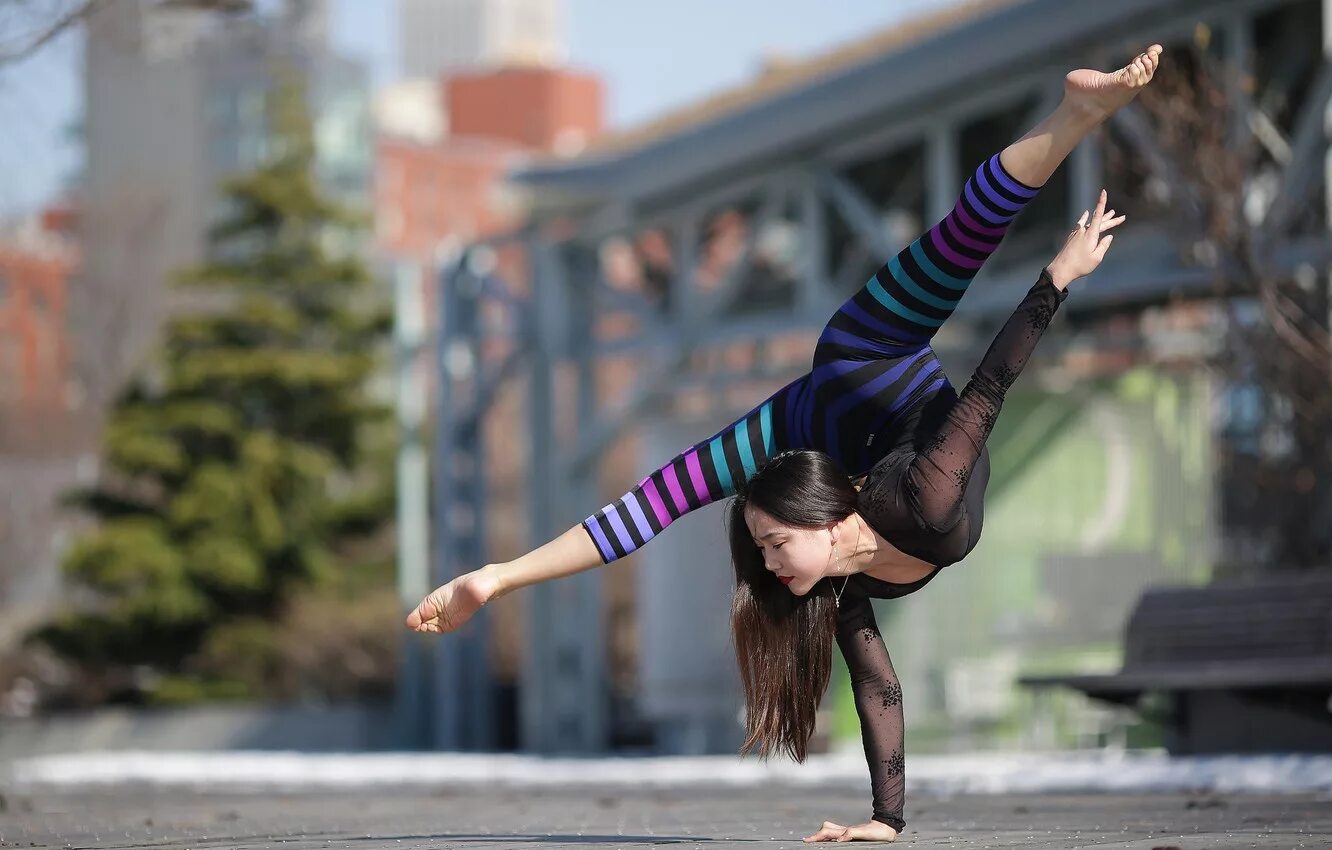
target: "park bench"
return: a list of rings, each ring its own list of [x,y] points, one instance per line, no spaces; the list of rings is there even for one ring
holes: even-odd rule
[[[1324,573],[1298,573],[1219,581],[1207,586],[1149,588],[1139,599],[1126,626],[1122,669],[1118,673],[1021,677],[1020,683],[1029,687],[1070,686],[1096,699],[1136,707],[1145,694],[1165,694],[1169,708],[1160,719],[1165,727],[1168,748],[1175,753],[1290,751],[1332,752],[1332,577]]]

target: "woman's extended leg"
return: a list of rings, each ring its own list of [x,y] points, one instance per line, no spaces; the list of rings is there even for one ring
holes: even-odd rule
[[[998,246],[1009,225],[1078,143],[1118,108],[1129,102],[1151,78],[1161,55],[1161,46],[1153,45],[1122,69],[1108,73],[1081,68],[1066,76],[1064,99],[1053,113],[997,155],[982,164],[968,180],[950,214],[888,261],[831,319],[820,338],[815,364],[835,359],[865,360],[869,356],[899,357],[924,347],[954,310],[974,276]]]

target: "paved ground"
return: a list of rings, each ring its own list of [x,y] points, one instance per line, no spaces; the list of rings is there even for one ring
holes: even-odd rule
[[[438,791],[376,789],[365,793],[230,795],[122,790],[102,793],[9,795],[0,806],[0,848],[104,848],[110,850],[260,848],[354,848],[360,850],[427,848],[639,847],[668,844],[700,848],[805,847],[801,840],[827,818],[843,823],[865,815],[861,801],[848,801],[846,794],[785,789],[632,791],[613,789],[555,792],[548,790]],[[909,823],[896,844],[921,848],[1131,848],[1135,850],[1332,847],[1332,798],[1327,795],[1253,796],[1135,795],[966,796],[947,799],[913,797],[906,812]]]

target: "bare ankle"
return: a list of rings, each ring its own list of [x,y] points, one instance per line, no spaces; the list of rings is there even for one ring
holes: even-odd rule
[[[1066,94],[1051,119],[1067,126],[1086,132],[1104,122],[1116,110],[1096,101],[1093,97],[1077,94]]]

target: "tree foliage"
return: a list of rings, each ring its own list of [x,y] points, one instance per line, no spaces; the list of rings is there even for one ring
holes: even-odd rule
[[[106,426],[99,484],[70,498],[97,519],[95,530],[73,544],[62,565],[71,591],[71,609],[37,636],[82,670],[90,698],[190,699],[209,695],[280,694],[320,688],[312,676],[290,674],[301,662],[284,639],[313,638],[308,600],[317,596],[331,616],[344,619],[362,593],[375,597],[369,608],[388,614],[385,545],[371,545],[391,513],[391,484],[382,475],[388,411],[367,393],[388,320],[355,249],[362,221],[323,192],[315,176],[315,153],[302,87],[291,80],[269,98],[270,154],[263,165],[224,184],[226,212],[211,234],[212,260],[178,277],[193,306],[168,321],[157,359],[118,399]],[[338,640],[331,628],[320,639]]]

